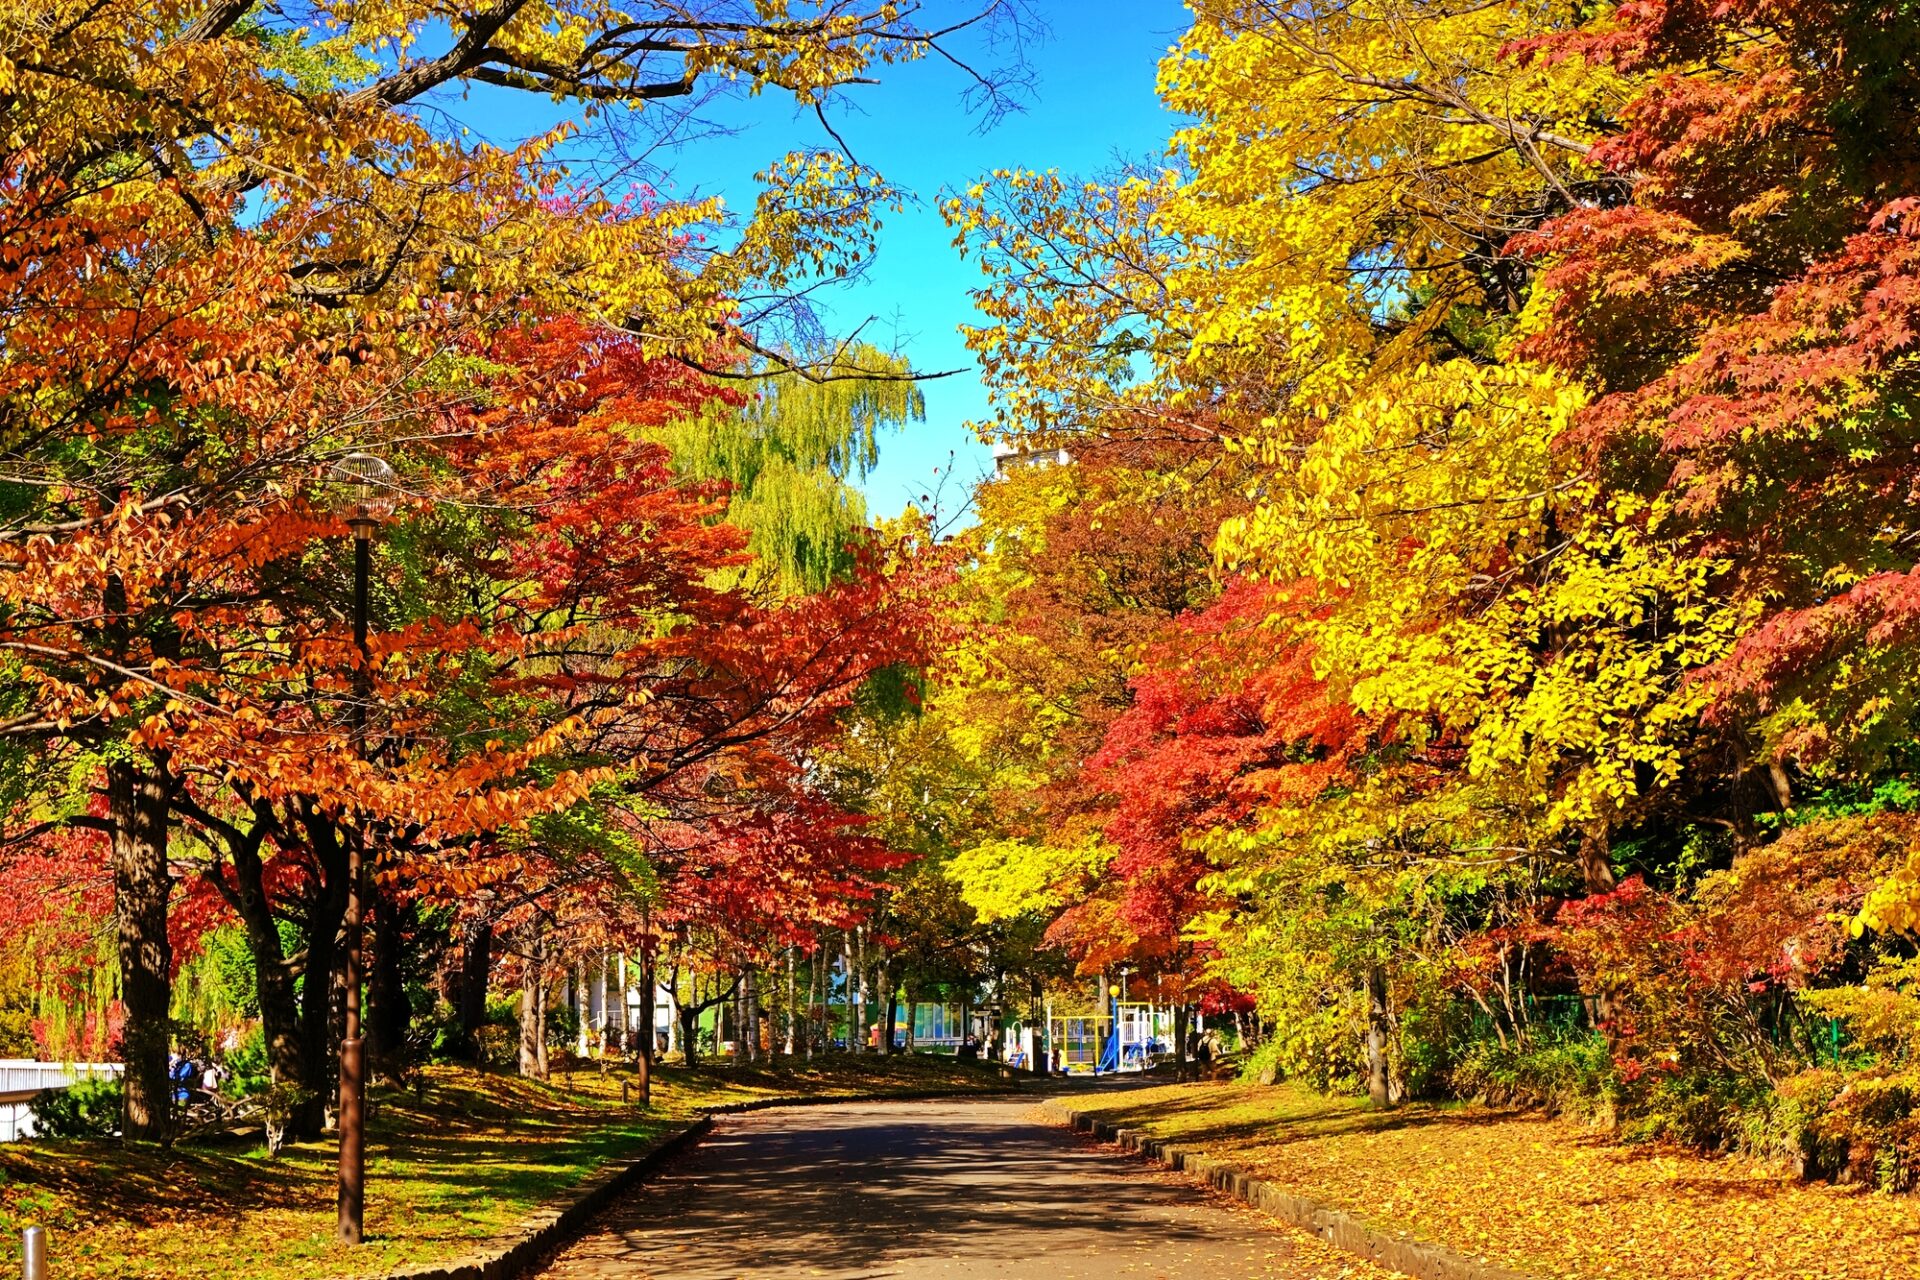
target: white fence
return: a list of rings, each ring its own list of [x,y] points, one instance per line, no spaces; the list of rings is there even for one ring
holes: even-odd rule
[[[91,1063],[63,1063],[16,1059],[0,1059],[0,1142],[32,1136],[34,1130],[30,1107],[35,1096],[43,1090],[68,1088],[82,1078],[102,1075],[117,1076],[124,1070],[121,1064]]]

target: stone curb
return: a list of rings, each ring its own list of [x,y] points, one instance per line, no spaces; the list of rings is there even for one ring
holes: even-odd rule
[[[519,1222],[509,1234],[494,1238],[485,1249],[441,1263],[417,1265],[381,1275],[377,1280],[514,1280],[556,1249],[604,1207],[672,1157],[707,1134],[715,1116],[773,1108],[871,1101],[912,1101],[939,1098],[1000,1096],[1009,1091],[980,1089],[756,1099],[711,1107],[700,1119],[671,1129],[635,1155],[606,1163]]]
[[[1066,1116],[1069,1127],[1165,1164],[1229,1194],[1259,1210],[1305,1230],[1341,1250],[1420,1280],[1532,1280],[1526,1275],[1400,1233],[1371,1228],[1349,1213],[1288,1192],[1276,1183],[1257,1178],[1241,1167],[1208,1155],[1203,1148],[1169,1143],[1136,1128],[1118,1127],[1054,1100],[1041,1105]]]

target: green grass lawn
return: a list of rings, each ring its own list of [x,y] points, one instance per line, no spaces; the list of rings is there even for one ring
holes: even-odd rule
[[[871,1059],[836,1056],[811,1069],[749,1070],[718,1066],[691,1073],[668,1067],[657,1072],[653,1108],[644,1111],[621,1101],[622,1069],[584,1069],[543,1082],[455,1067],[426,1068],[421,1091],[376,1090],[368,1144],[367,1243],[354,1250],[333,1240],[335,1149],[330,1141],[299,1145],[270,1162],[257,1146],[188,1145],[167,1151],[106,1141],[42,1141],[0,1144],[0,1273],[17,1274],[20,1229],[31,1224],[49,1228],[54,1275],[63,1280],[129,1277],[276,1280],[377,1275],[407,1264],[442,1260],[472,1251],[610,1158],[622,1156],[709,1107],[759,1100],[1005,1087],[991,1071],[934,1057]]]
[[[1350,1211],[1373,1225],[1412,1234],[1469,1255],[1486,1257],[1541,1280],[1907,1280],[1920,1275],[1920,1197],[1893,1197],[1847,1187],[1800,1183],[1776,1165],[1733,1158],[1710,1159],[1672,1146],[1626,1146],[1575,1120],[1462,1105],[1412,1105],[1386,1111],[1293,1085],[1220,1084],[1177,1085],[1077,1094],[1068,1105],[1234,1161],[1298,1194]]]

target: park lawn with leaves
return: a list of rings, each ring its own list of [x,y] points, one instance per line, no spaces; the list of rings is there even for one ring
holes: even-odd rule
[[[1164,1086],[1073,1098],[1071,1105],[1113,1123],[1204,1148],[1292,1191],[1356,1214],[1373,1226],[1395,1230],[1547,1280],[1658,1276],[1678,1280],[1874,1280],[1920,1274],[1920,1200],[1825,1184],[1802,1184],[1781,1167],[1735,1158],[1708,1159],[1670,1146],[1624,1146],[1579,1120],[1458,1105],[1410,1105],[1386,1111],[1291,1084],[1214,1083]]]
[[[334,1242],[334,1148],[330,1142],[300,1144],[269,1162],[256,1144],[184,1144],[172,1151],[101,1141],[24,1142],[0,1145],[0,1271],[17,1270],[19,1230],[31,1224],[49,1228],[55,1272],[65,1280],[114,1277],[285,1280],[371,1275],[473,1252],[606,1161],[629,1154],[705,1109],[779,1099],[993,1089],[1005,1084],[990,1070],[935,1058],[855,1061],[841,1057],[789,1070],[712,1068],[656,1071],[653,1108],[643,1111],[621,1100],[627,1068],[586,1066],[544,1082],[463,1068],[433,1066],[420,1073],[421,1089],[376,1089],[368,1152],[367,1242],[356,1250]]]

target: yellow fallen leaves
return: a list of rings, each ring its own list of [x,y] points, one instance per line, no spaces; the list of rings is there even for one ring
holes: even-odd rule
[[[1294,1087],[1229,1084],[1170,1086],[1078,1103],[1115,1122],[1198,1143],[1294,1190],[1388,1227],[1549,1280],[1657,1277],[1679,1280],[1904,1280],[1920,1274],[1920,1200],[1826,1185],[1802,1185],[1781,1169],[1735,1158],[1712,1160],[1670,1148],[1624,1147],[1573,1120],[1498,1113],[1469,1107],[1412,1106],[1384,1113]]]

